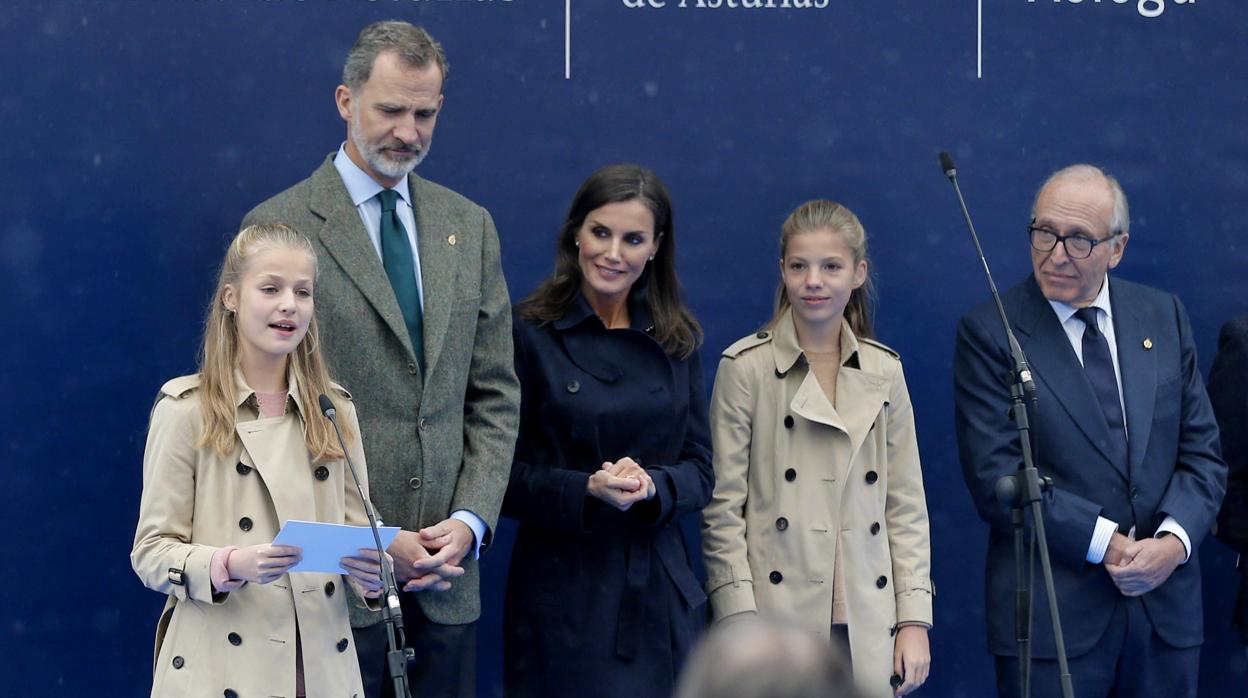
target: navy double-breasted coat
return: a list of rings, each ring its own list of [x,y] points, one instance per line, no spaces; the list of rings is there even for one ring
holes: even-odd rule
[[[683,360],[668,355],[654,337],[649,307],[636,291],[630,301],[630,328],[607,330],[582,296],[561,320],[541,326],[515,315],[516,370],[521,383],[521,427],[503,513],[520,521],[506,592],[504,680],[508,696],[598,695],[628,697],[670,695],[682,660],[705,621],[705,597],[692,570],[678,520],[685,514],[700,511],[708,501],[714,485],[704,380],[697,352]],[[588,478],[606,462],[629,456],[646,468],[655,482],[656,496],[621,512],[586,494]]]

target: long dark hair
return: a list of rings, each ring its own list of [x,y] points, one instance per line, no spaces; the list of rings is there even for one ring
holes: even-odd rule
[[[668,354],[682,359],[687,358],[697,349],[703,338],[702,328],[682,300],[675,268],[675,238],[671,203],[667,190],[657,175],[645,167],[632,164],[615,164],[598,169],[583,183],[573,199],[557,239],[554,272],[518,305],[521,317],[544,325],[562,318],[574,303],[583,283],[575,242],[577,234],[589,213],[608,204],[638,200],[650,210],[654,218],[656,240],[661,240],[659,248],[634,285],[634,289],[644,288],[654,323],[654,336]]]
[[[846,207],[833,201],[819,199],[806,202],[792,212],[782,226],[780,241],[780,260],[784,260],[790,240],[797,234],[819,230],[830,230],[839,235],[853,254],[855,264],[867,259],[867,243],[865,230],[856,215]],[[869,266],[867,278],[861,286],[853,290],[844,311],[844,315],[856,337],[874,339],[871,317],[874,298],[874,289]],[[773,328],[791,305],[783,281],[779,285],[775,314],[765,327]]]

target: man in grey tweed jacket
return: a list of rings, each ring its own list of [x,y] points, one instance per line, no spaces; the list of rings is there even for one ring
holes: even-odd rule
[[[507,483],[516,435],[519,393],[514,371],[508,295],[500,266],[498,237],[489,212],[465,198],[410,172],[427,153],[440,107],[447,64],[440,45],[422,29],[403,22],[380,22],[365,28],[351,50],[335,97],[339,113],[348,125],[346,142],[306,179],[256,207],[242,223],[285,222],[311,238],[321,265],[314,293],[324,349],[335,377],[354,394],[368,467],[372,500],[384,522],[404,528],[389,550],[395,561],[408,642],[417,655],[409,670],[414,696],[474,695],[475,623],[480,614],[478,553],[489,541]],[[385,637],[378,613],[352,608],[355,643],[369,697],[391,692],[384,668]]]

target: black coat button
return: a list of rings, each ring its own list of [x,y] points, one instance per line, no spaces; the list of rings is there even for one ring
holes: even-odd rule
[[[1138,500],[1140,493],[1139,489],[1136,487],[1132,487],[1129,492],[1132,501]]]
[[[876,580],[877,588],[884,589],[887,585],[887,577],[882,575]]]
[[[184,667],[185,661],[182,656],[175,656],[172,660],[172,665],[174,669],[180,669]]]
[[[252,471],[251,467],[241,462],[236,465],[236,471],[241,475],[248,475]]]
[[[224,698],[238,698],[237,692],[231,689],[225,689],[223,694]]]
[[[320,481],[326,481],[329,477],[329,470],[326,466],[322,465],[315,470],[315,475],[316,479]]]
[[[407,367],[410,375],[416,375],[418,371],[418,365],[414,362],[409,362]]]
[[[239,526],[242,531],[246,532],[251,530],[253,526],[252,520],[248,517],[244,517],[239,520]]]
[[[775,525],[778,531],[785,531],[789,527],[789,523],[786,517],[779,517],[776,521]]]
[[[757,339],[764,339],[768,338],[769,334],[767,331],[761,331],[756,334]]]
[[[573,380],[566,385],[566,389],[568,393],[574,394],[578,393],[581,387],[579,381]]]
[[[782,583],[783,575],[778,571],[772,571],[769,575],[769,579],[771,583],[776,584]]]
[[[336,646],[339,652],[345,652],[349,645],[349,641],[345,638],[341,638],[338,642]]]
[[[794,425],[794,418],[790,415],[786,415],[783,422],[786,429],[792,429]]]
[[[335,585],[333,581],[327,581],[324,586],[324,592],[328,597],[332,597],[335,592]]]
[[[414,490],[418,490],[422,486],[422,482],[421,478],[417,477],[411,477],[408,482],[410,488]]]
[[[877,522],[873,522],[870,528],[871,535],[877,535],[881,528],[880,524]]]
[[[785,480],[789,482],[795,481],[797,474],[794,468],[790,468],[785,470],[784,476]]]
[[[890,678],[890,685],[895,688],[900,686],[903,682],[902,678],[898,674],[893,674]]]
[[[230,632],[227,636],[229,643],[234,646],[238,646],[242,644],[242,639],[240,635],[235,632]]]
[[[871,485],[876,483],[878,479],[878,475],[877,472],[872,470],[867,472],[865,476],[865,480],[867,484]]]

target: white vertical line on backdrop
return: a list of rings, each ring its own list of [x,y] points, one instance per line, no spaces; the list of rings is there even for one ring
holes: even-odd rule
[[[571,0],[565,0],[565,36],[564,75],[565,79],[570,79],[570,55],[571,33]]]
[[[977,79],[982,79],[983,75],[982,66],[982,36],[983,14],[983,0],[978,0],[977,19]]]

